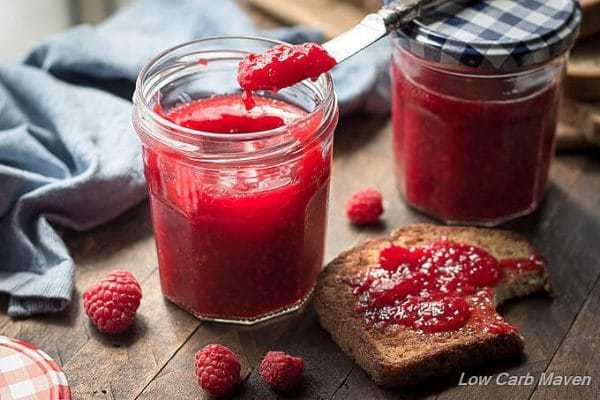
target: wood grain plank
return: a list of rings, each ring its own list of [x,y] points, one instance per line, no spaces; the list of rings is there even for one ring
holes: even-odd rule
[[[337,137],[336,149],[330,218],[330,238],[328,245],[346,247],[366,238],[376,236],[395,227],[395,223],[385,224],[373,230],[356,230],[347,223],[343,214],[343,201],[348,194],[368,183],[382,188],[390,203],[386,212],[388,222],[409,223],[427,219],[405,207],[398,198],[390,172],[391,155],[383,150],[389,148],[390,134],[389,124],[373,131],[356,120],[344,121]],[[326,332],[321,329],[314,313],[309,312],[307,319],[302,320],[297,329],[285,335],[273,348],[304,356],[307,367],[307,376],[304,385],[290,398],[381,399],[416,398],[431,397],[450,389],[460,393],[464,388],[453,389],[457,380],[445,381],[433,386],[429,383],[423,387],[384,391],[375,386],[363,371],[342,354]],[[575,167],[580,164],[574,159],[572,164],[559,163],[554,167],[555,189],[549,193],[548,201],[540,212],[549,216],[556,215],[559,201],[565,197],[564,191],[555,186],[568,188],[576,182],[580,174]],[[545,349],[535,341],[528,341],[528,350],[531,360],[525,363],[499,365],[485,373],[491,373],[509,369],[515,373],[534,371],[542,371],[545,365]],[[278,398],[264,386],[257,373],[253,371],[246,386],[247,390],[241,398]],[[524,308],[507,310],[507,317],[511,322],[522,323],[527,315]],[[546,304],[552,301],[544,297],[531,300]],[[518,391],[526,398],[529,393],[525,387]],[[346,134],[348,127],[353,127],[355,135]],[[355,162],[354,157],[364,157],[363,163]],[[370,167],[367,171],[359,166],[368,164],[371,159]],[[512,394],[519,398],[515,393],[519,388],[513,388]],[[396,208],[402,209],[396,216]]]
[[[200,389],[197,383],[193,366],[194,354],[204,346],[211,343],[220,343],[226,345],[239,355],[242,366],[241,374],[244,380],[249,376],[251,372],[259,363],[264,354],[283,332],[288,329],[290,324],[296,323],[298,316],[293,315],[255,326],[235,326],[213,323],[202,323],[197,330],[185,344],[152,381],[137,397],[141,399],[168,399],[211,398]],[[241,385],[238,395],[244,398],[255,398],[249,396],[254,387],[253,385]]]
[[[600,192],[590,189],[600,184],[600,163],[592,158],[583,161],[570,158],[558,161],[570,164],[572,172],[579,170],[579,177],[568,187],[559,188],[562,198],[555,213],[528,229],[530,236],[536,245],[548,259],[555,293],[552,298],[536,298],[512,304],[507,316],[510,322],[515,322],[514,313],[518,313],[517,323],[521,328],[526,341],[526,353],[528,357],[525,370],[507,370],[520,376],[528,372],[537,377],[544,371],[560,345],[589,295],[592,286],[600,273],[595,260],[600,259],[600,249],[594,245],[600,231]],[[508,397],[528,398],[534,390],[536,386],[505,386],[491,385],[482,387],[467,387],[446,392],[440,395],[438,399],[466,399],[476,397],[483,397],[491,399],[504,399]],[[539,350],[532,354],[531,350],[532,343]],[[519,390],[519,394],[515,394],[515,388]]]
[[[399,197],[393,175],[393,161],[391,149],[391,122],[385,118],[366,118],[360,115],[355,115],[341,120],[336,132],[334,148],[334,159],[328,223],[328,234],[326,244],[326,262],[328,262],[344,250],[367,239],[387,234],[396,227],[407,223],[430,220],[421,214],[414,213]],[[380,190],[385,200],[385,212],[381,224],[358,229],[349,223],[345,214],[345,201],[355,192],[367,186],[373,186]]]
[[[559,123],[557,133],[557,147],[561,150],[581,150],[596,145],[600,145],[600,103],[586,102],[575,100],[566,95],[561,105]]]
[[[132,270],[144,280],[144,299],[136,328],[128,335],[112,340],[96,333],[81,315],[78,302],[62,317],[53,316],[21,321],[4,320],[3,332],[42,344],[56,359],[62,359],[74,390],[74,398],[133,398],[142,390],[141,398],[185,398],[203,396],[195,381],[191,367],[192,356],[202,345],[212,341],[223,342],[242,353],[246,374],[256,367],[265,351],[274,347],[305,356],[307,363],[307,379],[295,398],[362,398],[415,398],[437,394],[417,390],[381,392],[333,343],[326,332],[320,329],[313,312],[254,330],[245,330],[212,324],[202,324],[162,299],[155,270],[147,266],[156,263],[146,207],[142,206],[109,226],[72,238],[72,248],[79,264],[77,286],[79,291],[117,265]],[[600,185],[597,161],[578,157],[560,157],[553,167],[553,184],[540,211],[531,217],[516,222],[513,227],[529,235],[550,257],[560,291],[556,299],[537,298],[509,306],[505,313],[509,321],[522,325],[527,341],[528,362],[514,367],[511,371],[540,371],[561,341],[559,333],[565,333],[569,326],[561,316],[577,314],[582,294],[589,288],[589,266],[597,254],[593,251],[586,256],[586,250],[598,234],[598,189]],[[355,117],[342,121],[336,139],[327,260],[343,249],[364,239],[386,233],[398,225],[428,219],[406,207],[397,196],[391,170],[390,127],[387,121]],[[388,200],[384,224],[372,229],[356,230],[345,221],[343,205],[346,196],[365,185],[379,186]],[[277,398],[261,381],[255,372],[250,374],[244,391],[237,398]],[[474,390],[444,387],[441,397],[456,398],[484,395],[493,398],[510,395],[517,397],[513,392]],[[573,268],[566,268],[570,261],[577,261]],[[571,291],[571,284],[581,288]]]
[[[391,165],[390,155],[383,150],[389,147],[389,126],[378,134],[370,133],[370,142],[360,143],[360,135],[355,137],[339,135],[343,138],[336,146],[337,151],[340,146],[343,150],[335,155],[341,159],[336,159],[332,196],[333,200],[331,218],[340,218],[330,224],[336,231],[336,241],[347,234],[343,232],[349,230],[347,242],[353,242],[375,234],[371,232],[354,232],[343,219],[343,209],[339,206],[346,195],[366,182],[375,184],[382,187],[391,203],[398,200],[388,166]],[[372,383],[360,368],[322,362],[317,358],[307,360],[323,372],[330,369],[347,371],[348,375],[341,386],[337,388],[334,398],[344,399],[349,398],[419,398],[437,394],[441,391],[452,388],[451,392],[444,393],[449,398],[476,398],[487,390],[473,390],[466,392],[463,387],[454,389],[456,380],[447,385],[438,385],[431,388],[429,382],[425,391],[413,387],[407,390],[383,391],[376,387]],[[501,365],[499,370],[509,370],[516,374],[530,372],[534,374],[543,370],[546,360],[550,355],[536,331],[536,314],[528,310],[536,303],[538,308],[548,307],[553,301],[548,298],[541,297],[528,300],[522,304],[516,303],[506,308],[505,313],[508,320],[524,327],[524,336],[529,338],[527,345],[528,363],[513,365]],[[556,218],[572,187],[582,176],[581,167],[585,164],[575,158],[556,163],[553,169],[553,185],[542,208],[536,215],[515,224],[520,230],[533,236],[540,230],[547,218]],[[395,203],[387,208],[386,221],[395,221],[399,224],[424,220],[423,216],[415,214],[402,204]],[[365,158],[362,163],[354,161],[351,155],[347,164],[344,160],[344,151],[357,146],[361,146],[360,156]],[[526,397],[529,395],[528,388],[513,387],[498,397],[510,395],[519,398],[517,392]],[[327,399],[331,389],[331,384],[321,388],[319,395]],[[379,161],[368,164],[372,167],[365,171],[358,166],[367,164],[369,159]],[[307,343],[294,341],[298,349],[305,347]],[[391,210],[397,207],[401,209],[398,216]],[[312,329],[319,330],[316,321]],[[326,334],[321,343],[326,342],[328,338]],[[383,227],[384,232],[392,227]],[[326,353],[327,346],[320,351]],[[536,225],[539,229],[533,228],[529,225]],[[340,351],[334,347],[331,351]],[[288,346],[286,350],[294,350]],[[496,392],[496,388],[488,391]]]
[[[585,38],[597,33],[600,31],[600,0],[581,0],[583,11],[584,16],[583,17],[582,26],[580,34],[580,38]]]
[[[587,175],[589,169],[595,170],[597,162],[591,160],[586,164],[585,160],[573,157],[564,157],[555,163],[552,170],[553,184],[540,210],[533,215],[513,223],[512,227],[532,237],[544,253],[549,253],[551,263],[558,272],[569,271],[570,264],[568,260],[580,260],[586,265],[582,258],[592,259],[595,255],[581,256],[584,251],[591,243],[583,243],[578,234],[566,240],[564,236],[557,237],[553,235],[547,236],[547,231],[560,232],[559,227],[567,221],[584,223],[592,221],[589,230],[598,232],[598,227],[592,223],[598,220],[598,215],[591,218],[584,213],[573,214],[573,201],[588,203],[588,207],[593,208],[595,204],[600,204],[600,198],[588,192],[582,193],[582,188],[598,186],[598,174],[594,172]],[[568,321],[578,313],[578,307],[587,295],[585,288],[581,289],[566,289],[574,294],[568,298],[556,300],[542,296],[511,303],[502,310],[508,320],[520,326],[526,339],[526,362],[514,365],[508,364],[491,366],[492,368],[471,371],[477,374],[493,374],[504,371],[519,375],[530,373],[535,376],[543,371],[555,348],[568,328],[568,324],[558,324],[552,316],[556,312]],[[367,398],[382,399],[435,397],[452,399],[489,398],[527,398],[533,388],[525,386],[499,387],[456,387],[457,377],[436,384],[428,383],[420,387],[389,391],[384,391],[375,387],[363,371],[355,367],[334,398]],[[403,223],[410,222],[410,210],[403,210],[405,218],[399,218]],[[591,271],[585,268],[577,275],[582,278]],[[572,200],[574,190],[584,199]],[[567,278],[559,273],[557,279],[561,283]],[[371,174],[377,176],[372,167]],[[588,239],[593,240],[593,234]]]
[[[543,385],[537,387],[532,397],[533,400],[570,398],[574,400],[579,399],[600,399],[600,337],[598,337],[598,328],[600,324],[600,280],[597,279],[593,290],[573,326],[546,370],[546,374],[553,374],[557,376],[591,376],[590,384],[582,386],[559,386]]]
[[[302,1],[292,0],[246,0],[252,5],[258,8],[272,16],[279,19],[288,24],[300,24],[309,26],[321,30],[328,39],[336,36],[358,23],[364,17],[365,13],[362,9],[348,3],[332,0],[306,0]]]
[[[35,316],[27,319],[11,319],[4,314],[5,322],[0,330],[1,334],[26,340],[37,345],[62,364],[70,360],[88,341],[90,329],[82,312],[80,298],[82,293],[88,286],[116,268],[125,269],[134,273],[140,280],[144,280],[154,269],[156,265],[154,251],[149,251],[154,245],[146,206],[142,205],[128,212],[110,224],[86,233],[67,233],[65,238],[76,264],[76,288],[73,294],[73,302],[65,312],[54,315]]]
[[[199,325],[199,320],[165,300],[160,291],[157,271],[142,286],[144,297],[137,315],[133,329],[122,335],[112,337],[98,332],[90,326],[90,340],[66,363],[64,368],[70,383],[73,396],[79,399],[89,399],[102,398],[131,399],[153,379],[173,355],[187,340]]]
[[[345,382],[349,373],[354,367],[353,362],[338,348],[325,331],[320,329],[315,311],[310,307],[304,317],[294,326],[292,331],[287,334],[279,341],[271,345],[271,349],[280,350],[303,358],[305,362],[305,372],[300,385],[294,392],[288,394],[291,398],[306,399],[328,399],[332,397],[340,386]],[[245,392],[239,395],[236,399],[250,399],[254,398],[267,399],[279,399],[278,394],[269,389],[262,380],[256,367],[248,379]]]
[[[339,251],[367,238],[381,235],[402,224],[428,220],[423,216],[414,212],[404,205],[398,197],[391,172],[391,130],[388,121],[364,120],[359,117],[342,120],[336,138],[329,225],[327,259],[334,257]],[[301,388],[292,398],[395,398],[419,398],[438,395],[449,398],[467,398],[484,394],[497,393],[497,389],[484,389],[455,388],[455,381],[423,391],[418,388],[396,391],[382,391],[335,346],[328,334],[320,328],[313,312],[309,310],[305,318],[299,318],[297,324],[272,347],[304,356],[307,367],[307,376]],[[532,216],[516,222],[512,227],[544,242],[551,242],[542,235],[545,230],[553,227],[553,220],[562,221],[569,208],[569,197],[574,188],[588,183],[580,183],[587,162],[577,157],[564,157],[552,166],[553,184],[541,209]],[[508,320],[522,326],[527,340],[528,361],[524,363],[501,365],[484,372],[491,373],[506,370],[516,374],[529,372],[538,373],[544,369],[560,336],[556,333],[554,342],[548,344],[543,334],[537,332],[541,317],[531,310],[540,310],[552,313],[553,302],[551,298],[540,297],[509,305],[504,311]],[[194,379],[187,378],[193,355],[207,340],[202,326],[143,393],[139,398],[182,398],[199,393]],[[380,187],[388,201],[385,223],[372,229],[358,230],[348,224],[344,215],[343,204],[348,195],[366,184]],[[259,357],[255,356],[268,349],[270,341],[254,347],[254,357],[247,355],[253,339],[240,332],[234,338],[225,340],[232,346],[240,349],[250,369],[258,367]],[[254,369],[237,398],[278,398],[262,382]],[[514,387],[491,398],[510,395],[516,398],[529,395],[528,388]],[[175,388],[166,384],[166,376],[172,374],[181,378]],[[563,309],[560,314],[574,315],[577,311],[576,307]],[[218,335],[212,335],[213,340],[224,340]],[[567,252],[564,257],[574,256]],[[573,249],[579,249],[575,242]]]
[[[453,376],[429,381],[423,384],[408,388],[396,389],[381,389],[374,386],[364,371],[357,367],[352,371],[352,375],[335,396],[334,400],[353,399],[392,400],[401,399],[430,399],[439,398],[442,394],[448,398],[471,399],[482,399],[487,397],[488,388],[476,386],[465,395],[465,386],[457,386],[460,376]],[[467,381],[469,376],[476,375],[492,375],[500,369],[518,375],[525,374],[529,372],[534,375],[543,369],[543,362],[532,364],[519,364],[517,360],[500,363],[493,363],[489,367],[466,371],[464,380]],[[519,399],[526,398],[528,394],[526,388],[513,386],[504,391],[504,395],[512,396],[507,398]]]
[[[130,399],[136,390],[141,390],[200,324],[196,319],[164,300],[161,294],[156,266],[156,255],[147,205],[142,204],[109,224],[87,233],[69,233],[66,238],[77,265],[76,288],[71,306],[66,312],[56,315],[38,316],[24,320],[8,320],[1,330],[2,334],[30,341],[46,351],[63,365],[75,399]],[[124,269],[134,273],[142,283],[143,297],[134,328],[123,335],[112,337],[98,333],[89,323],[81,308],[81,293],[90,285],[114,269]]]
[[[350,148],[348,155],[348,162],[343,161],[346,156],[342,155],[340,160],[336,160],[332,195],[334,199],[331,215],[343,219],[343,210],[339,205],[347,195],[367,182],[382,187],[386,198],[390,201],[386,215],[386,220],[392,226],[385,226],[382,231],[387,231],[397,225],[424,220],[423,216],[416,214],[399,202],[390,172],[391,158],[390,151],[384,151],[390,147],[390,134],[388,126],[375,137],[370,137],[370,141],[361,144],[359,134],[357,143],[353,141],[354,137],[340,135],[343,139],[338,144],[342,149],[342,153]],[[336,392],[334,398],[370,398],[381,399],[438,397],[457,398],[480,398],[483,394],[498,398],[505,396],[519,397],[518,393],[525,397],[529,395],[530,389],[523,387],[512,387],[495,396],[497,388],[455,388],[457,378],[433,386],[429,382],[421,387],[390,391],[386,391],[376,388],[360,368],[352,366],[348,371],[349,375]],[[542,371],[551,354],[542,336],[536,330],[538,323],[536,313],[529,310],[533,307],[545,309],[552,305],[552,299],[545,297],[538,297],[519,303],[514,303],[504,308],[504,313],[509,321],[523,327],[524,335],[528,338],[526,351],[529,358],[526,363],[497,365],[495,369],[483,371],[489,373],[507,370],[517,374],[530,372],[534,374]],[[514,224],[514,228],[534,237],[542,231],[546,220],[560,217],[562,208],[567,201],[568,194],[583,176],[582,167],[586,164],[576,158],[566,158],[553,166],[553,185],[542,207],[537,213]],[[330,225],[336,230],[336,240],[345,235],[344,231],[352,230],[345,221],[330,221]],[[316,359],[317,367],[325,371],[329,368],[340,369],[345,366],[320,363]],[[346,240],[352,242],[374,234],[372,232],[355,232],[354,240]],[[324,387],[320,393],[323,398],[327,398],[330,387]],[[360,145],[360,154],[353,156],[351,150]],[[371,167],[367,171],[360,167],[368,164]],[[354,157],[364,158],[360,163]],[[394,208],[400,210],[396,216]],[[369,163],[369,159],[378,161]],[[316,323],[314,329],[319,329]]]

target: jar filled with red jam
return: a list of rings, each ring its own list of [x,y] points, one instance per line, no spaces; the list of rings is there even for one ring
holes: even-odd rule
[[[484,0],[475,2],[452,2],[392,34],[393,57],[391,65],[393,129],[396,177],[401,194],[409,205],[427,214],[451,224],[469,224],[493,226],[532,212],[541,201],[548,182],[549,169],[554,151],[554,140],[566,60],[577,33],[581,17],[579,6],[573,0],[527,1]]]
[[[247,110],[235,77],[239,63],[248,53],[260,53],[276,44],[267,40],[233,37],[196,41],[171,49],[149,63],[140,74],[134,97],[134,126],[142,141],[144,165],[157,250],[162,292],[168,299],[201,319],[240,323],[253,323],[298,309],[310,294],[322,269],[331,165],[333,133],[337,122],[338,111],[330,74],[325,74],[314,80],[307,80],[276,92],[257,92],[253,94],[254,106]]]

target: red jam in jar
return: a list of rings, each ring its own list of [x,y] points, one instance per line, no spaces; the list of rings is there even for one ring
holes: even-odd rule
[[[162,291],[166,297],[199,318],[227,322],[252,323],[297,309],[310,294],[322,269],[331,163],[333,131],[338,120],[330,77],[326,77],[327,88],[320,88],[318,82],[308,82],[316,92],[313,96],[326,96],[311,112],[282,98],[254,97],[255,107],[246,111],[241,93],[215,94],[172,104],[154,103],[151,110],[135,109],[134,123],[143,141],[144,162],[157,250]],[[209,59],[203,67],[222,75],[223,66],[208,53],[203,59]],[[188,91],[195,87],[187,76],[181,83]],[[174,85],[170,84],[161,97],[168,100]],[[193,77],[209,71],[198,72],[190,61]],[[235,63],[229,63],[231,76],[235,79]]]
[[[472,86],[469,91],[470,98],[458,98],[441,91],[445,90],[456,93],[465,90],[464,81],[451,88],[447,74],[424,67],[413,66],[420,69],[417,77],[409,77],[402,65],[415,61],[404,55],[404,60],[392,63],[393,95],[394,144],[396,171],[402,192],[407,202],[420,210],[451,223],[473,223],[485,225],[495,225],[506,220],[532,211],[541,199],[547,184],[550,163],[554,152],[554,139],[560,95],[558,78],[548,87],[521,99],[513,100],[483,100],[478,98],[492,97],[503,89],[501,84],[495,85],[487,82],[478,88]],[[474,78],[473,86],[478,86]],[[490,92],[481,93],[484,89]]]
[[[393,245],[380,251],[379,263],[349,282],[357,299],[356,311],[363,315],[367,323],[377,328],[383,328],[393,325],[399,325],[427,333],[433,333],[457,330],[467,325],[494,333],[507,333],[515,331],[514,327],[506,323],[495,311],[492,299],[493,289],[501,279],[505,268],[529,270],[543,268],[546,263],[542,257],[535,255],[528,259],[508,259],[499,261],[485,250],[476,246],[441,240],[427,246],[417,247],[405,247]]]
[[[391,65],[393,129],[396,177],[400,191],[408,205],[448,223],[492,226],[532,212],[541,201],[548,182],[549,169],[554,152],[554,141],[566,56],[577,33],[580,17],[578,6],[570,0],[557,0],[524,7],[517,2],[502,5],[513,21],[524,20],[529,28],[516,31],[502,26],[507,23],[502,20],[483,31],[481,27],[498,18],[496,0],[486,0],[463,5],[447,3],[448,9],[418,21],[392,36],[393,58]],[[556,9],[556,17],[535,28],[537,12],[548,12],[534,7]]]

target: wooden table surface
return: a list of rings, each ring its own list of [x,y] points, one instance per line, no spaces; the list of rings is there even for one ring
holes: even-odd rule
[[[377,388],[362,370],[344,355],[321,328],[310,305],[301,313],[255,327],[239,327],[201,322],[164,299],[160,292],[154,243],[146,202],[105,226],[87,233],[66,233],[67,241],[77,264],[76,291],[71,307],[61,315],[39,316],[24,320],[12,320],[5,314],[6,300],[1,301],[0,334],[27,340],[42,348],[64,367],[75,399],[207,399],[196,383],[193,366],[193,354],[207,343],[219,342],[228,345],[241,356],[245,382],[236,399],[278,399],[261,381],[255,368],[268,349],[279,349],[304,357],[306,365],[305,377],[299,391],[285,398],[312,399],[395,399],[418,398],[459,399],[600,399],[600,179],[600,153],[591,151],[585,154],[561,154],[552,165],[550,188],[538,212],[505,227],[524,233],[548,257],[555,291],[553,296],[538,296],[508,304],[501,310],[508,321],[521,327],[526,341],[526,358],[509,363],[490,363],[486,368],[471,371],[474,375],[495,374],[505,371],[519,375],[530,373],[537,378],[543,371],[564,375],[592,375],[592,385],[583,387],[489,386],[457,387],[458,377],[429,382],[414,388],[390,391]],[[397,195],[392,174],[391,127],[388,119],[358,115],[341,121],[336,133],[326,260],[330,260],[341,251],[363,240],[384,234],[399,226],[429,220],[406,207]],[[126,269],[134,273],[142,284],[144,295],[134,328],[124,336],[112,337],[100,334],[90,325],[82,310],[81,294],[88,286],[116,268]],[[354,229],[347,222],[342,208],[349,194],[367,185],[379,186],[387,202],[384,223],[373,229]]]
[[[593,376],[592,386],[581,387],[484,386],[480,387],[456,387],[457,378],[427,384],[410,390],[384,391],[374,386],[364,372],[342,353],[321,328],[310,305],[303,313],[252,328],[200,322],[164,299],[160,292],[154,245],[147,205],[143,204],[111,223],[92,232],[66,234],[77,265],[76,291],[71,308],[59,315],[36,317],[24,320],[14,320],[0,313],[0,334],[27,340],[44,349],[64,367],[75,399],[195,399],[204,397],[195,380],[192,362],[194,353],[207,343],[218,342],[226,344],[242,356],[243,374],[248,378],[238,399],[276,399],[276,395],[262,384],[255,369],[267,349],[281,349],[306,358],[306,375],[301,390],[289,398],[310,399],[388,399],[411,398],[469,399],[483,397],[490,399],[592,399],[600,397],[600,264],[600,162],[598,154],[559,155],[552,166],[552,182],[544,202],[536,213],[513,223],[508,227],[526,234],[549,259],[555,293],[553,297],[538,296],[509,304],[502,310],[508,321],[521,327],[526,341],[526,358],[509,364],[493,365],[473,373],[486,374],[506,371],[521,375],[529,372],[537,377],[542,371]],[[428,219],[406,207],[399,198],[394,187],[391,164],[391,127],[388,120],[356,116],[342,121],[337,129],[326,259],[330,260],[342,250],[365,239],[386,233],[398,226]],[[133,331],[119,337],[101,335],[89,324],[82,311],[80,297],[85,288],[115,268],[131,270],[142,283],[144,296]],[[380,187],[387,202],[384,223],[376,228],[355,230],[348,224],[343,213],[344,200],[354,191],[367,185]]]

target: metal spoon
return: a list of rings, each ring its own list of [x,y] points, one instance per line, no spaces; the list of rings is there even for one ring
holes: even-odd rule
[[[390,32],[436,8],[449,0],[399,0],[393,2],[374,13],[368,15],[356,26],[322,45],[329,54],[339,63],[374,43],[386,35]]]

